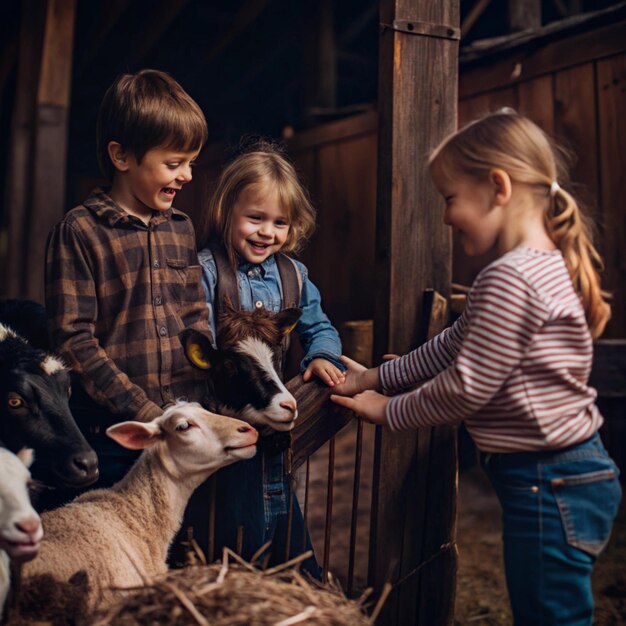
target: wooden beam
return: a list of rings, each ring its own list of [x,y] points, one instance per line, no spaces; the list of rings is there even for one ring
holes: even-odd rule
[[[31,177],[32,151],[34,129],[35,105],[41,59],[41,50],[46,11],[46,0],[24,0],[20,6],[20,23],[18,49],[16,94],[14,99],[8,153],[8,162],[5,199],[6,213],[5,217],[8,243],[6,261],[4,265],[6,295],[10,297],[22,297],[22,290],[24,265],[29,249],[27,237],[25,230],[30,202],[32,181]]]
[[[615,17],[615,22],[602,27],[578,34],[563,37],[542,45],[537,40],[511,50],[502,50],[496,55],[484,59],[475,61],[462,70],[459,88],[459,97],[463,99],[506,87],[536,77],[552,73],[590,61],[612,56],[626,51],[626,38],[624,38],[624,15]],[[519,65],[520,71],[514,72],[515,67]]]
[[[509,30],[513,32],[527,30],[535,30],[541,27],[542,22],[541,7],[541,0],[508,0],[508,8]]]
[[[427,173],[426,156],[456,126],[457,96],[459,1],[433,3],[428,0],[382,0],[380,6],[381,32],[379,50],[379,117],[377,223],[376,256],[377,260],[374,356],[377,363],[383,353],[405,353],[418,344],[419,332],[416,321],[421,319],[425,289],[435,289],[447,298],[451,279],[451,238],[441,216],[441,201]],[[381,614],[379,624],[451,624],[453,617],[455,574],[454,550],[444,552],[415,574],[413,570],[453,539],[456,468],[453,432],[446,428],[394,434],[388,429],[378,429],[371,526],[369,581],[379,593],[390,576],[392,584],[409,576],[390,596]]]
[[[461,25],[461,37],[465,38],[469,32],[484,12],[491,2],[491,0],[476,0],[472,8],[466,16]]]
[[[109,34],[113,29],[127,9],[131,0],[109,0],[103,3],[98,3],[98,13],[90,30],[89,36],[86,39],[88,43],[77,62],[76,76],[79,78],[83,76],[85,72],[97,55],[101,47]]]
[[[253,23],[267,6],[269,0],[247,0],[238,12],[231,28],[224,33],[223,35],[209,51],[204,60],[205,65],[211,62],[243,32]]]
[[[22,291],[23,297],[43,301],[43,272],[46,242],[49,231],[62,217],[67,207],[65,193],[68,113],[71,81],[76,0],[48,0],[39,80],[37,89],[32,174],[32,201],[28,215],[28,226],[24,233],[28,249],[24,264]]]
[[[187,4],[189,0],[160,0],[157,6],[153,7],[150,12],[150,16],[146,24],[143,25],[141,38],[138,44],[131,49],[130,53],[124,60],[125,65],[130,68],[137,68],[150,51],[168,29],[171,24]]]
[[[292,472],[296,471],[307,459],[311,455],[323,445],[334,435],[355,418],[354,413],[335,404],[329,400],[332,389],[315,379],[308,383],[304,383],[300,374],[289,381],[286,386],[295,398],[298,405],[298,418],[292,434]]]

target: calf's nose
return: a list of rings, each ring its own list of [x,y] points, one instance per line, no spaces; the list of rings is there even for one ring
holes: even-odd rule
[[[279,405],[282,408],[286,410],[292,414],[295,414],[297,409],[297,404],[295,399],[294,398],[290,398],[281,402]]]
[[[241,426],[237,428],[237,432],[242,433],[247,433],[252,431],[253,429],[249,426]]]

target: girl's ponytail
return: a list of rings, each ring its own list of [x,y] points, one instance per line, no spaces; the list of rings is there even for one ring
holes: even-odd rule
[[[592,336],[596,338],[601,335],[611,315],[611,310],[607,300],[609,294],[601,289],[599,272],[603,270],[603,262],[592,242],[590,225],[572,195],[557,184],[552,182],[550,204],[546,217],[546,226],[550,237],[561,251],[575,288],[581,298],[586,317]]]
[[[567,155],[531,120],[507,108],[488,115],[469,124],[444,140],[430,155],[429,165],[432,176],[452,179],[460,174],[472,177],[479,181],[487,180],[491,168],[503,168],[514,181],[529,185],[536,190],[538,200],[546,204],[545,223],[549,235],[562,253],[575,288],[581,299],[591,333],[594,339],[601,334],[611,315],[610,307],[607,301],[608,295],[600,286],[600,272],[603,268],[602,259],[592,244],[591,227],[572,195],[557,184],[556,179],[565,180]],[[549,202],[545,202],[549,191]]]

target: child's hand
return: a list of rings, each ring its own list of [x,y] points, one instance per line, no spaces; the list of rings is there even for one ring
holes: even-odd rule
[[[331,362],[322,358],[314,358],[309,364],[303,374],[303,378],[304,382],[307,382],[315,375],[328,385],[332,387],[341,384],[345,382],[345,374]]]
[[[346,396],[353,396],[369,389],[379,389],[380,385],[378,373],[378,368],[367,369],[362,365],[355,361],[345,356],[341,356],[341,361],[346,365],[347,369],[345,383],[338,386],[335,390],[336,393]]]
[[[335,394],[331,394],[331,400],[337,404],[352,410],[366,422],[381,425],[387,425],[385,414],[386,408],[389,398],[375,391],[368,390],[358,394],[351,398],[340,396]]]

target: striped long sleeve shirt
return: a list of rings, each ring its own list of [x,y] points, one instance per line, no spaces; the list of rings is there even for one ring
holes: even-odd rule
[[[555,449],[579,443],[594,434],[602,424],[602,418],[595,404],[596,392],[587,385],[592,363],[592,341],[580,300],[575,291],[560,251],[544,252],[521,247],[504,255],[484,269],[474,282],[465,312],[450,328],[409,354],[380,366],[380,378],[385,392],[396,394],[387,405],[386,419],[393,430],[464,422],[479,449],[489,452],[507,452]],[[417,390],[399,393],[425,380]]]

